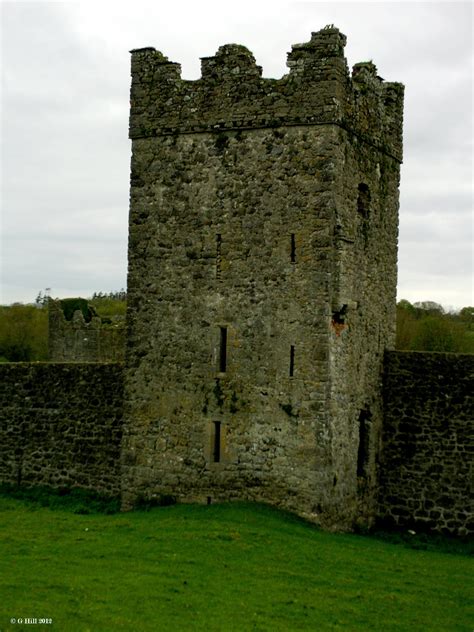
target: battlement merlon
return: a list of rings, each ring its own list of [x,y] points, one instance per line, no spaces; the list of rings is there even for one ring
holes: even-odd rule
[[[388,83],[378,76],[376,66],[371,62],[362,62],[355,65],[351,77],[344,54],[345,36],[332,26],[313,33],[309,42],[293,45],[286,62],[290,72],[279,79],[262,78],[262,71],[251,52],[244,46],[233,44],[222,45],[214,56],[201,58],[202,75],[200,79],[190,81],[181,79],[181,65],[171,61],[159,51],[151,47],[132,50],[131,83],[130,139],[135,139],[182,133],[216,132],[286,126],[324,125],[329,124],[337,125],[358,136],[398,161],[402,160],[403,84]]]

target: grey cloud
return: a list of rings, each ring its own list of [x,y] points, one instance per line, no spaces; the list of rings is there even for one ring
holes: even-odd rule
[[[31,300],[40,288],[51,285],[61,295],[116,289],[125,285],[130,145],[128,139],[129,49],[145,45],[156,46],[172,60],[183,64],[183,77],[198,78],[200,56],[212,55],[221,44],[232,41],[245,44],[253,51],[266,76],[279,77],[286,72],[285,58],[292,44],[309,39],[311,31],[333,22],[348,36],[347,56],[350,64],[372,58],[386,80],[406,83],[405,134],[405,159],[402,171],[400,227],[400,295],[415,300],[427,298],[460,306],[474,302],[469,290],[471,277],[469,216],[472,211],[471,163],[472,13],[471,3],[255,3],[249,18],[231,3],[221,3],[218,14],[213,3],[203,1],[183,13],[181,6],[156,3],[122,5],[51,3],[2,3],[3,92],[2,217],[3,226],[2,301]]]

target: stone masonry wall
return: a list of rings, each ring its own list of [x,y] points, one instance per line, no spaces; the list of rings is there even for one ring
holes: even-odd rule
[[[217,500],[245,498],[278,502],[294,509],[303,505],[309,513],[317,502],[311,489],[332,487],[329,421],[325,406],[327,398],[327,330],[330,313],[330,220],[323,197],[328,183],[318,183],[275,155],[289,154],[310,170],[318,170],[331,147],[331,135],[316,129],[292,128],[288,130],[264,130],[227,136],[223,148],[219,137],[208,134],[168,137],[158,145],[148,139],[135,141],[135,165],[147,155],[153,166],[140,176],[145,185],[133,191],[129,265],[129,336],[127,397],[128,419],[125,442],[125,493],[171,493],[183,500]],[[222,452],[219,462],[214,461],[212,444],[216,421],[221,424]],[[221,327],[227,330],[226,370],[220,370]],[[289,375],[291,345],[296,349],[294,375]],[[291,261],[291,234],[295,235],[296,262]],[[331,497],[321,492],[329,506]]]
[[[48,304],[48,338],[49,358],[51,362],[119,362],[124,361],[125,343],[125,324],[123,320],[105,324],[96,316],[92,318],[90,322],[86,322],[80,310],[75,311],[71,320],[66,319],[59,301],[50,300]]]
[[[355,64],[351,79],[363,89],[353,91],[344,54],[346,38],[337,28],[326,28],[312,34],[310,42],[293,45],[287,61],[289,73],[280,79],[262,78],[262,70],[256,63],[254,56],[245,46],[234,44],[221,45],[215,56],[201,59],[201,79],[194,81],[181,80],[181,65],[170,61],[160,52],[151,47],[132,50],[132,77],[130,123],[130,139],[190,133],[289,126],[310,126],[324,124],[335,124],[401,161],[402,157],[402,139],[403,85],[384,81],[376,75],[376,68],[371,62]]]
[[[395,321],[397,257],[399,165],[392,157],[376,151],[357,138],[348,138],[341,132],[337,164],[341,165],[335,185],[334,262],[332,273],[335,277],[329,343],[331,386],[330,398],[331,422],[333,429],[333,461],[338,480],[332,491],[342,505],[357,504],[356,514],[361,522],[370,523],[374,520],[377,509],[377,464],[383,420],[381,378],[383,367],[384,350],[393,348],[395,341]]]
[[[450,534],[465,535],[474,532],[474,356],[436,353],[392,352],[387,354],[384,388],[385,416],[380,474],[380,518],[388,522],[400,526],[434,530]]]
[[[150,48],[132,51],[130,134],[132,141],[129,253],[127,362],[123,464],[124,507],[132,505],[137,495],[173,494],[186,502],[246,498],[274,503],[295,511],[325,526],[349,526],[369,500],[359,501],[375,479],[375,451],[378,440],[371,428],[380,428],[382,350],[393,343],[395,299],[399,168],[401,157],[403,85],[381,81],[373,64],[358,64],[350,76],[344,56],[345,36],[333,27],[312,34],[310,42],[293,46],[288,56],[289,74],[279,80],[263,79],[250,50],[234,44],[221,47],[215,57],[202,59],[202,79],[183,82],[178,64],[170,62],[160,52]],[[361,437],[369,455],[359,459]]]
[[[79,487],[93,489],[109,495],[120,495],[120,445],[122,430],[123,390],[123,369],[121,365],[105,364],[16,364],[0,364],[0,481],[28,486],[43,485],[54,487]]]

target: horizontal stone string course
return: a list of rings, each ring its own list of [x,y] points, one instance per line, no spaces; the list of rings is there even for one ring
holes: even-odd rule
[[[202,58],[202,78],[195,81],[181,80],[180,65],[169,61],[162,53],[152,48],[132,50],[132,73],[130,138],[144,138],[164,134],[169,134],[291,125],[337,124],[402,161],[402,139],[400,123],[403,105],[403,84],[385,81],[378,76],[376,66],[370,62],[356,64],[350,77],[344,55],[345,36],[335,29],[313,33],[310,43],[294,46],[288,57],[289,74],[278,80],[263,78],[251,52],[243,46],[233,45],[222,46],[214,57]]]

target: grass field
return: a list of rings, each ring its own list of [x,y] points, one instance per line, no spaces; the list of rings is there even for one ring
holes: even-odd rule
[[[296,518],[264,506],[246,504],[199,506],[172,506],[121,514],[77,514],[70,510],[48,508],[0,496],[0,630],[39,629],[104,632],[117,630],[183,632],[196,630],[217,631],[366,631],[472,632],[474,627],[473,594],[473,562],[460,546],[459,554],[418,539],[418,546],[435,550],[417,550],[371,537],[323,533]],[[50,618],[53,624],[11,624],[10,619]]]

